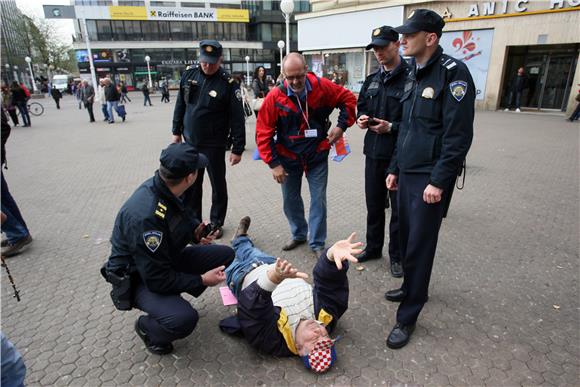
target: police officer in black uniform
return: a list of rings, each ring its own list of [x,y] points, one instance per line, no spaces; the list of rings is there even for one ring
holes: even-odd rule
[[[226,179],[225,151],[229,135],[233,144],[229,160],[232,166],[239,163],[245,146],[245,122],[241,92],[237,83],[221,66],[222,58],[222,45],[214,40],[202,40],[200,46],[199,65],[186,70],[182,76],[173,119],[173,142],[180,142],[184,140],[195,147],[208,158],[209,164],[207,168],[212,187],[212,204],[210,214],[211,223],[216,232],[216,238],[220,239],[227,210],[228,199]],[[202,200],[203,170],[201,170],[192,191],[186,194],[187,200],[192,202],[198,220],[202,220]]]
[[[135,323],[135,329],[151,353],[166,354],[173,350],[172,341],[188,336],[194,329],[198,320],[198,314],[191,304],[179,295],[184,292],[196,297],[200,296],[207,286],[214,286],[225,279],[224,269],[232,262],[235,254],[230,247],[211,244],[212,236],[205,238],[206,225],[197,221],[192,208],[183,199],[183,194],[195,181],[199,170],[208,166],[208,159],[186,143],[170,144],[161,154],[159,170],[139,187],[122,207],[116,219],[111,239],[112,249],[110,257],[101,271],[107,280],[113,284],[112,298],[117,309],[128,310],[134,307],[146,312]]]
[[[367,77],[360,92],[357,104],[357,123],[361,129],[368,129],[364,139],[365,169],[365,191],[367,210],[367,224],[366,247],[363,253],[356,258],[360,261],[382,258],[385,230],[385,210],[390,200],[391,214],[389,229],[389,250],[391,274],[397,278],[403,276],[399,247],[399,231],[396,192],[387,190],[385,183],[387,172],[395,146],[402,113],[402,106],[400,102],[408,72],[410,68],[399,54],[399,35],[391,26],[383,26],[372,30],[371,42],[365,49],[372,49],[380,65],[378,70]]]
[[[405,24],[395,29],[402,34],[403,55],[413,57],[411,65],[414,70],[405,84],[402,100],[403,113],[396,150],[387,177],[387,187],[391,190],[398,189],[398,194],[401,256],[403,261],[404,277],[402,287],[385,293],[388,300],[400,303],[397,313],[397,322],[387,338],[387,346],[394,349],[403,347],[407,344],[414,329],[416,321],[428,297],[428,289],[440,226],[456,180],[471,144],[473,135],[475,88],[470,72],[464,63],[444,54],[439,42],[445,22],[439,15],[430,10],[418,9],[411,14]]]

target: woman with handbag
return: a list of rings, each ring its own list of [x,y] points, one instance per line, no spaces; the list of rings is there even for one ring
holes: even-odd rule
[[[252,84],[252,88],[254,93],[253,109],[257,120],[259,110],[264,99],[268,93],[269,90],[267,86],[265,75],[265,68],[262,66],[260,66],[255,69],[254,78]]]

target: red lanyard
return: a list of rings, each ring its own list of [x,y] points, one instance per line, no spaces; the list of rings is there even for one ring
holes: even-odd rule
[[[308,106],[307,93],[307,89],[306,91],[306,112],[303,110],[301,105],[300,98],[298,95],[296,95],[298,103],[299,108],[305,121],[307,125],[307,126],[309,130],[310,128],[308,117]]]

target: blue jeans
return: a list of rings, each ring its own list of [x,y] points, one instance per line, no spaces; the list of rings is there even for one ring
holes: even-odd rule
[[[271,264],[276,262],[276,258],[265,253],[255,247],[249,237],[245,236],[241,236],[232,241],[232,246],[235,252],[235,258],[231,265],[225,270],[226,276],[226,283],[237,299],[241,290],[244,277],[252,270],[256,267],[263,264]]]
[[[2,226],[2,230],[6,235],[7,239],[10,244],[13,244],[25,237],[29,235],[29,231],[16,203],[10,193],[2,172],[1,177],[1,211],[8,217]]]
[[[285,182],[282,185],[282,190],[284,206],[284,212],[288,220],[293,240],[303,241],[307,239],[308,231],[310,231],[308,243],[312,249],[324,247],[327,234],[327,222],[326,224],[327,213],[326,192],[328,176],[328,161],[325,160],[307,171],[306,178],[308,182],[310,193],[310,208],[308,225],[306,222],[304,212],[304,204],[301,195],[302,175],[304,170],[285,169],[288,174]]]
[[[2,332],[0,332],[1,346],[1,368],[2,372],[1,379],[1,386],[16,387],[24,386],[24,381],[26,373],[26,367],[21,355],[10,341],[5,336]]]
[[[114,122],[114,119],[113,110],[116,110],[118,105],[118,101],[107,101],[107,109],[109,117],[108,118],[109,122]]]
[[[105,104],[101,104],[102,114],[103,112],[104,118],[108,121],[109,119],[108,106],[105,102]]]
[[[30,116],[28,111],[27,104],[26,102],[17,102],[16,105],[20,112],[23,120],[23,125],[25,126],[29,126],[31,125]]]

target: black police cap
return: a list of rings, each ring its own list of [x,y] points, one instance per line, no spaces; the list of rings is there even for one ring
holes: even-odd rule
[[[421,31],[436,33],[440,38],[445,22],[442,17],[433,11],[426,9],[415,9],[409,16],[406,22],[401,26],[394,29],[401,34],[410,34]]]
[[[199,60],[208,63],[213,64],[217,63],[217,62],[222,55],[222,46],[218,41],[214,40],[202,40],[200,43],[200,55]]]
[[[366,46],[366,50],[370,50],[375,46],[380,46],[378,47],[386,46],[392,42],[395,42],[399,40],[399,35],[397,31],[393,28],[389,26],[381,26],[381,27],[373,29],[371,36],[371,42]]]
[[[208,160],[206,156],[197,152],[197,150],[192,146],[186,143],[175,143],[170,145],[160,153],[160,164],[167,169],[171,173],[172,177],[179,178],[184,177],[198,169],[206,168],[208,164]]]

